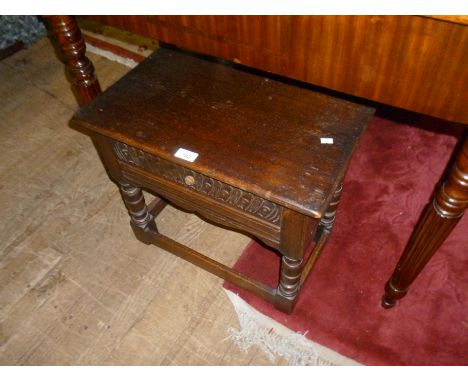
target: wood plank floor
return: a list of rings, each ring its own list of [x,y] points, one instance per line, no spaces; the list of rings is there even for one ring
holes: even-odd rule
[[[116,186],[110,182],[89,139],[68,127],[67,123],[77,106],[64,76],[64,69],[46,38],[30,49],[20,52],[0,62],[0,365],[140,365],[268,365],[272,363],[262,351],[252,348],[245,354],[228,337],[228,327],[239,327],[236,314],[223,290],[221,280],[162,250],[142,244],[135,239],[128,224],[128,217]],[[229,265],[233,264],[249,241],[247,237],[209,225],[196,217],[168,207],[158,218],[162,232]],[[129,70],[124,66],[90,54],[103,87],[107,87]]]

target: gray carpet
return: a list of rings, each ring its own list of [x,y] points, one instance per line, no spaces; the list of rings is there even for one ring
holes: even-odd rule
[[[21,41],[27,47],[32,45],[41,38],[47,34],[46,29],[42,21],[36,16],[22,16],[10,15],[8,16],[0,15],[0,49],[6,48],[18,41]]]

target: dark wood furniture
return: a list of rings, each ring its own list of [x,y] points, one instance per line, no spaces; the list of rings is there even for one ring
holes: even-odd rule
[[[374,113],[373,109],[239,70],[222,63],[209,61],[182,52],[161,48],[102,94],[77,112],[71,121],[71,126],[90,133],[110,176],[117,182],[131,218],[131,224],[137,238],[146,243],[154,244],[179,256],[270,301],[283,311],[290,312],[297,298],[299,290],[329,235],[342,188],[341,183],[351,155],[366,124]],[[217,223],[249,233],[280,252],[282,259],[278,288],[273,288],[237,272],[159,233],[154,219],[164,206],[165,200]],[[148,207],[145,202],[142,187],[158,196]],[[314,239],[317,243],[306,264],[304,258]]]
[[[95,20],[182,47],[230,60],[349,94],[465,125],[468,120],[468,43],[468,20],[466,16],[454,17],[446,16],[168,16],[88,16]],[[444,177],[417,225],[391,278],[387,284],[383,304],[384,308],[393,306],[396,300],[404,296],[412,282],[418,275],[462,216],[468,204],[468,144],[465,137],[454,153],[456,166]],[[99,86],[92,73],[92,67],[85,56],[81,35],[72,18],[64,16],[49,17],[51,27],[59,41],[62,50],[68,58],[67,65],[79,103],[87,103],[99,90]]]
[[[468,123],[468,95],[466,91],[468,83],[468,16],[455,22],[420,16],[86,16],[94,20],[147,36],[174,45],[309,83],[367,99],[455,122]]]

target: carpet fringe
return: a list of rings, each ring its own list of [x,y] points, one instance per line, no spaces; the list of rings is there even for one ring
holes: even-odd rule
[[[358,363],[316,343],[306,338],[304,334],[297,333],[282,325],[270,318],[257,311],[249,305],[236,294],[230,291],[225,289],[226,293],[234,307],[239,319],[240,327],[240,331],[232,327],[228,328],[228,335],[227,339],[231,339],[243,351],[247,352],[250,347],[255,345],[265,352],[271,361],[275,362],[279,356],[287,361],[289,365],[300,366],[311,365],[318,366],[347,365],[359,365]]]

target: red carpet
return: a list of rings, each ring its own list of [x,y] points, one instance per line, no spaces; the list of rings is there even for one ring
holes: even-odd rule
[[[294,312],[289,316],[279,312],[258,298],[225,282],[225,287],[237,293],[253,307],[293,330],[305,334],[308,338],[359,362],[369,365],[468,365],[468,312],[467,299],[468,239],[468,216],[461,221],[416,281],[406,297],[393,309],[385,310],[379,307],[384,285],[391,274],[415,224],[437,181],[444,170],[457,140],[450,131],[438,128],[437,121],[424,129],[412,127],[375,116],[364,135],[348,170],[334,231],[321,256],[304,287]],[[253,241],[246,249],[236,265],[236,269],[259,278],[273,286],[278,282],[279,257]]]

